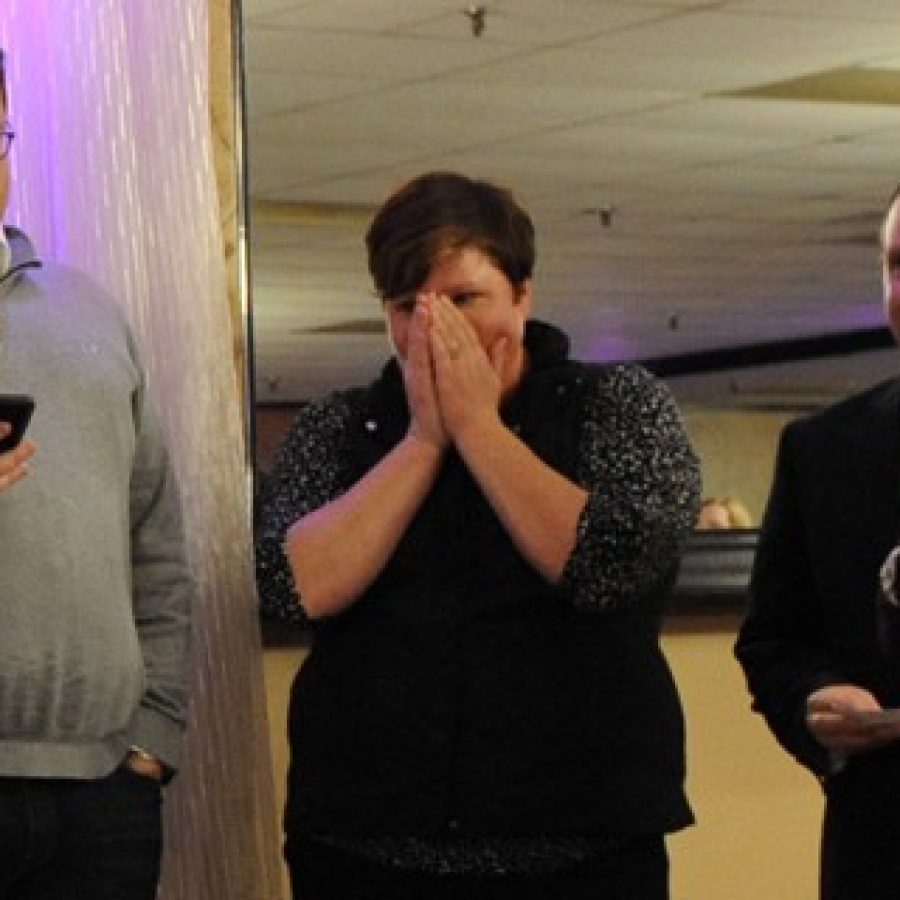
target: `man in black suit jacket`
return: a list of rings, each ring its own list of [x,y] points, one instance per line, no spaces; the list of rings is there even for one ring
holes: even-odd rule
[[[899,618],[892,566],[884,564],[900,540],[900,381],[898,377],[786,428],[781,438],[772,490],[762,527],[751,583],[749,612],[737,638],[736,653],[746,674],[755,710],[763,714],[779,742],[822,781],[827,798],[821,855],[821,900],[898,900],[900,896],[900,710],[900,651],[893,637]],[[896,340],[900,341],[900,185],[891,199],[881,234],[885,307]]]

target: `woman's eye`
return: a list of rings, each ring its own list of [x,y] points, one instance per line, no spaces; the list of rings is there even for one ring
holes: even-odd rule
[[[459,292],[453,294],[451,297],[452,302],[456,305],[464,305],[477,297],[476,292]]]

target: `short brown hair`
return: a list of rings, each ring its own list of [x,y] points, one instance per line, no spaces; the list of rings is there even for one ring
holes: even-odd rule
[[[369,268],[377,291],[382,299],[397,297],[415,290],[426,280],[436,261],[446,253],[472,245],[485,253],[517,288],[532,275],[535,257],[534,231],[531,219],[509,190],[483,180],[477,180],[452,172],[431,172],[419,176],[403,185],[388,198],[373,219],[366,236]]]

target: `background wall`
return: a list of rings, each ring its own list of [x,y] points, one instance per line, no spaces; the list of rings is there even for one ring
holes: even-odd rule
[[[822,801],[818,783],[778,747],[760,717],[751,713],[741,670],[731,654],[737,620],[717,619],[704,622],[671,622],[662,642],[683,699],[688,729],[688,790],[698,823],[670,840],[673,900],[813,900],[817,895],[818,842]]]
[[[751,515],[754,526],[760,523],[771,483],[779,434],[785,424],[798,414],[793,411],[766,411],[731,409],[712,409],[701,407],[684,407],[683,412],[685,424],[702,462],[704,496],[735,497],[743,501]]]

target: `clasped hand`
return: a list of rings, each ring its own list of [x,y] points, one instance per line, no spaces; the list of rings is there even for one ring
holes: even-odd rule
[[[481,344],[477,332],[447,296],[432,294],[419,294],[409,325],[403,371],[411,418],[410,430],[412,434],[441,448],[458,440],[460,435],[472,424],[497,415],[503,390],[502,375],[509,339],[502,337],[486,350]]]
[[[868,690],[852,684],[837,684],[824,687],[808,695],[806,706],[807,727],[819,743],[828,750],[840,754],[850,754],[880,747],[900,739],[900,717],[884,714],[880,703]]]

